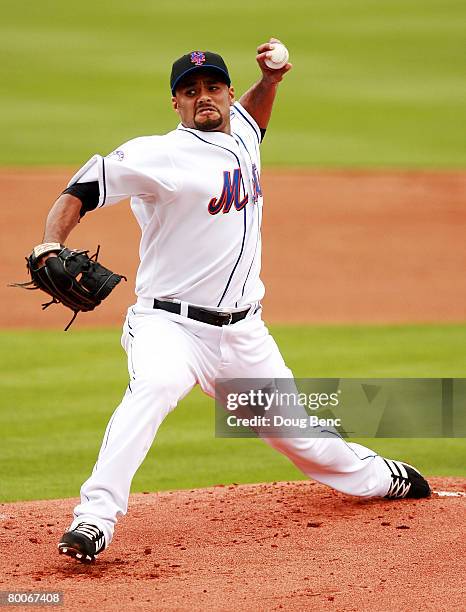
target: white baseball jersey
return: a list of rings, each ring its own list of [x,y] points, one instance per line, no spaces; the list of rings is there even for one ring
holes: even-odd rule
[[[137,275],[138,302],[129,308],[121,340],[128,357],[129,385],[122,400],[109,421],[98,458],[91,475],[81,488],[81,501],[75,508],[71,530],[84,522],[103,531],[106,547],[110,543],[118,517],[126,513],[132,478],[143,460],[163,420],[184,396],[198,383],[209,396],[214,396],[217,379],[292,379],[292,375],[261,318],[260,309],[250,308],[245,318],[231,325],[218,326],[195,320],[186,316],[153,308],[152,298],[173,299],[208,307],[230,309],[244,307],[261,299],[265,290],[259,278],[261,245],[260,232],[262,200],[259,179],[260,162],[259,157],[260,129],[239,103],[231,109],[231,135],[219,132],[204,132],[180,126],[166,135],[138,138],[123,145],[106,158],[96,155],[75,175],[70,183],[99,180],[99,207],[114,204],[130,195],[132,209],[141,227],[140,264]],[[306,475],[346,493],[368,497],[386,495],[391,482],[391,475],[383,459],[365,447],[347,442],[337,435],[312,438],[263,437],[264,441],[284,454]],[[303,406],[298,406],[304,419],[305,413]]]
[[[211,308],[234,309],[259,301],[264,296],[264,287],[259,277],[261,261],[261,238],[262,194],[259,181],[261,132],[255,121],[237,101],[231,108],[231,135],[220,132],[206,132],[180,126],[166,135],[135,138],[122,145],[107,157],[95,155],[81,168],[68,184],[98,180],[100,195],[98,207],[112,205],[131,196],[131,208],[141,228],[140,259],[136,282],[136,294],[142,298],[173,299]]]

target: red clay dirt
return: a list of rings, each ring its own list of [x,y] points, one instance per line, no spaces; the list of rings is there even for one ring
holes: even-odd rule
[[[463,497],[433,497],[427,500],[365,501],[347,497],[312,481],[218,487],[199,490],[141,494],[131,496],[129,513],[119,524],[113,543],[91,566],[85,566],[57,554],[56,545],[76,500],[59,500],[0,505],[0,525],[1,559],[0,590],[39,590],[64,591],[65,610],[279,610],[398,611],[463,609],[466,595],[464,577],[464,519],[466,507],[466,480],[432,478],[431,485],[437,490],[462,491]]]
[[[263,317],[270,322],[316,322],[320,323],[351,322],[457,322],[466,320],[466,172],[406,172],[284,171],[270,170],[263,173],[263,187],[265,195],[263,277],[267,288]],[[41,239],[46,213],[76,169],[22,170],[2,169],[0,173],[0,187],[3,205],[0,212],[3,253],[0,277],[0,328],[26,326],[60,328],[69,321],[69,311],[55,305],[42,314],[40,307],[44,296],[6,287],[8,283],[27,279],[24,258]],[[80,315],[74,327],[121,325],[127,306],[135,301],[133,291],[140,231],[127,205],[122,203],[86,216],[68,242],[72,246],[93,250],[100,243],[103,263],[128,277],[96,311]]]
[[[129,516],[122,519],[111,547],[91,567],[57,556],[56,546],[76,500],[41,501],[0,505],[0,590],[63,590],[66,610],[354,610],[464,610],[464,523],[466,497],[437,497],[416,501],[362,501],[344,496],[311,481],[238,486],[131,496]],[[268,289],[263,317],[268,321],[333,323],[338,322],[464,322],[466,318],[466,172],[350,172],[268,171],[263,178],[265,196],[263,277]],[[41,313],[42,295],[5,287],[11,281],[26,280],[24,257],[41,239],[46,212],[74,170],[6,170],[0,170],[3,263],[0,275],[0,328],[31,327],[61,328],[69,319],[69,311],[55,306]],[[88,215],[69,240],[71,246],[92,249],[101,243],[103,263],[129,277],[95,312],[81,315],[74,328],[121,324],[127,306],[134,300],[133,283],[137,262],[138,228],[125,204]],[[466,480],[432,478],[433,489],[466,492]]]

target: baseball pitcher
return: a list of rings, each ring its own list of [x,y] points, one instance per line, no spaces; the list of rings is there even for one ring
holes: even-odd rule
[[[82,216],[130,197],[132,210],[141,229],[140,260],[136,281],[136,303],[129,307],[122,334],[122,344],[127,354],[129,381],[124,397],[109,421],[95,467],[81,489],[81,497],[70,526],[59,542],[58,552],[89,563],[111,543],[118,517],[126,513],[132,478],[145,457],[163,420],[197,383],[207,395],[214,396],[215,379],[292,379],[292,375],[263,321],[261,302],[265,290],[260,278],[262,201],[260,150],[280,82],[293,66],[269,67],[276,38],[259,46],[256,59],[262,76],[237,102],[226,64],[220,55],[207,51],[191,51],[174,62],[170,76],[171,103],[180,123],[166,135],[139,137],[123,144],[105,157],[95,154],[73,177],[48,214],[43,241],[33,252],[32,269],[41,271],[49,289],[55,288],[57,259],[80,254],[63,246]],[[387,460],[361,445],[347,442],[338,436],[294,438],[264,438],[266,442],[288,457],[307,476],[347,494],[363,497],[427,497],[430,493],[429,485],[416,469],[399,461]],[[104,279],[114,285],[121,279],[108,271]],[[59,296],[66,305],[66,286],[61,286]]]

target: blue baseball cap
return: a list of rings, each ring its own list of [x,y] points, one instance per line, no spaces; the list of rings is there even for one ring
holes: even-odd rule
[[[229,87],[231,82],[227,67],[222,57],[215,53],[207,51],[193,51],[177,59],[173,64],[170,79],[170,86],[172,95],[175,95],[176,88],[180,80],[190,73],[203,69],[216,70]]]

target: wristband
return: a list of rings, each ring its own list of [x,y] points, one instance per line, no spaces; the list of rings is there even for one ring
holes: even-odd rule
[[[53,251],[61,251],[64,247],[64,245],[57,243],[42,243],[42,244],[35,246],[33,250],[33,255],[35,259],[38,259],[45,254],[49,253]]]

